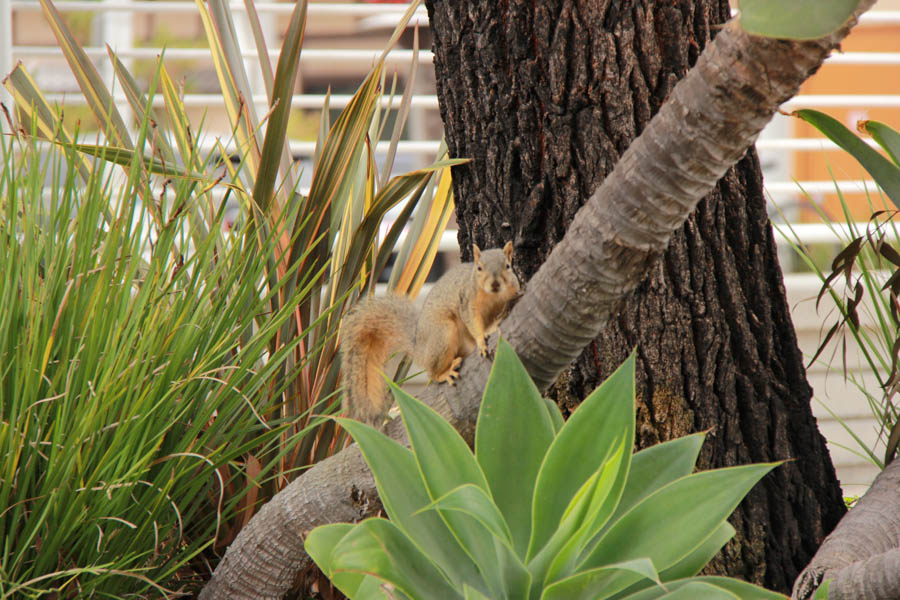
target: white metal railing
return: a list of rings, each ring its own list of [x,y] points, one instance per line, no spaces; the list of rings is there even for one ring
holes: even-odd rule
[[[56,5],[60,11],[84,11],[103,12],[106,30],[119,34],[127,28],[129,33],[115,39],[103,38],[116,48],[118,56],[126,60],[156,60],[161,49],[135,47],[130,36],[132,16],[144,14],[194,14],[196,5],[188,0],[101,0],[57,0]],[[11,30],[10,11],[32,12],[41,10],[38,0],[0,0],[0,77],[10,69],[14,58],[29,60],[60,59],[59,49],[52,46],[11,45],[11,35],[4,35],[4,25]],[[308,11],[311,18],[354,19],[363,27],[364,20],[382,19],[381,26],[395,23],[409,5],[338,2],[310,2]],[[766,173],[766,190],[779,198],[798,196],[798,185],[809,195],[829,194],[838,189],[843,193],[877,190],[873,182],[844,179],[837,181],[792,181],[789,169],[782,169],[776,176]],[[782,106],[786,111],[802,107],[830,108],[900,108],[900,94],[804,94],[793,98]],[[767,153],[765,164],[787,163],[796,151],[834,151],[838,146],[822,138],[792,138],[783,124],[783,130],[762,137],[756,144],[761,153]],[[307,48],[301,54],[301,62],[306,65],[358,65],[361,75],[381,53],[381,49]],[[839,65],[900,66],[900,34],[896,51],[835,53],[827,63]],[[399,153],[411,156],[434,155],[439,146],[439,139],[411,139],[400,142]],[[860,26],[900,25],[900,11],[878,11],[863,14]],[[171,59],[210,60],[209,50],[204,48],[168,47],[164,55]],[[294,9],[294,2],[259,2],[254,6],[262,16],[284,17]],[[432,87],[412,96],[412,107],[420,112],[438,110],[438,102]],[[221,95],[206,93],[186,93],[183,100],[188,107],[207,107],[222,103]],[[305,109],[318,109],[325,103],[324,94],[301,93],[294,96],[292,106]],[[289,146],[295,156],[305,157],[313,154],[315,143],[310,141],[292,141]],[[103,72],[108,63],[106,47],[97,45],[86,48],[88,55],[97,60]],[[388,56],[388,61],[405,65],[412,59],[412,49],[394,49]],[[79,93],[54,93],[47,96],[52,101],[83,104],[84,100]],[[330,106],[339,109],[346,106],[351,96],[347,94],[330,95]],[[234,2],[230,5],[238,21],[246,9],[243,2]],[[419,50],[418,60],[426,65],[434,59],[430,50]],[[412,21],[427,22],[426,10],[419,7]],[[266,95],[261,92],[253,96],[254,105],[265,106]],[[256,52],[249,50],[243,54],[249,60],[255,60]],[[269,50],[273,60],[278,54],[277,47]],[[376,152],[384,152],[385,144],[376,145]],[[116,15],[129,17],[117,24]],[[381,105],[386,108],[390,99],[384,98]],[[108,70],[103,75],[112,78]]]

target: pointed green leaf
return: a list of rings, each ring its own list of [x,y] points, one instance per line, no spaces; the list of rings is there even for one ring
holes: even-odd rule
[[[858,0],[796,0],[786,3],[775,0],[739,0],[739,16],[741,27],[748,33],[768,37],[792,39],[818,39],[836,30],[846,22],[857,6]]]
[[[373,474],[382,503],[389,517],[399,527],[447,574],[451,581],[466,582],[482,591],[487,592],[487,588],[475,564],[460,545],[439,514],[433,511],[418,512],[432,501],[420,475],[419,468],[411,451],[367,425],[351,419],[337,418],[335,420],[353,436]]]
[[[643,449],[633,455],[629,475],[619,503],[611,520],[614,521],[646,496],[663,486],[692,472],[701,447],[705,439],[705,433],[698,433],[672,440]]]
[[[335,573],[348,572],[361,575],[370,575],[389,583],[411,598],[436,598],[456,599],[460,596],[437,568],[393,522],[379,518],[370,518],[353,527],[342,537],[332,552],[331,565]]]
[[[617,497],[610,493],[617,481],[622,464],[631,447],[626,448],[624,440],[618,446],[614,454],[607,460],[594,479],[596,483],[589,491],[582,516],[576,517],[573,523],[579,528],[567,540],[561,539],[564,543],[562,549],[557,553],[549,567],[544,578],[544,582],[553,582],[568,576],[575,572],[575,567],[579,557],[591,543],[614,509]],[[549,551],[555,553],[558,535],[554,534],[549,542],[541,552]],[[568,509],[564,515],[561,530],[570,528],[565,522],[572,516]],[[540,575],[536,571],[532,570],[536,577]]]
[[[45,15],[57,40],[63,55],[68,63],[88,104],[110,143],[129,149],[133,148],[128,130],[102,78],[70,30],[59,12],[50,0],[40,0]]]
[[[793,113],[798,117],[809,123],[850,154],[859,162],[888,196],[896,206],[900,207],[900,168],[871,147],[837,120],[819,111],[804,109]]]
[[[626,447],[632,447],[634,434],[634,354],[630,357],[586,399],[570,417],[552,443],[538,473],[533,504],[532,531],[528,554],[529,558],[535,556],[557,528],[564,512],[574,494],[599,467],[615,446],[624,438]],[[631,454],[627,451],[611,495],[618,499],[627,477]]]
[[[465,600],[490,600],[487,597],[467,585],[463,585],[464,596]]]
[[[511,545],[511,536],[507,525],[502,515],[493,501],[482,489],[472,484],[467,483],[456,488],[437,499],[422,510],[436,509],[441,510],[455,510],[466,514],[481,523],[483,527],[495,537]]]
[[[867,120],[861,123],[864,129],[889,155],[895,165],[900,166],[900,133],[883,123],[877,121]]]
[[[786,596],[779,594],[740,580],[717,576],[702,576],[664,583],[666,589],[654,588],[643,590],[627,596],[622,600],[653,600],[662,598],[671,599],[665,594],[679,591],[687,587],[690,590],[695,588],[688,587],[696,584],[706,584],[727,592],[732,595],[727,598],[738,598],[742,600],[787,600]]]
[[[311,531],[304,541],[304,549],[310,557],[329,579],[350,598],[355,596],[364,576],[356,573],[341,573],[341,581],[337,581],[334,564],[334,552],[340,542],[356,525],[345,523],[336,523],[317,527]]]
[[[539,392],[522,364],[509,344],[501,337],[498,342],[495,358],[484,393],[476,427],[475,455],[486,477],[496,504],[509,526],[516,554],[524,557],[530,537],[532,504],[537,473],[554,436],[553,424]]]
[[[264,214],[268,214],[287,140],[286,136],[294,88],[298,71],[306,24],[307,0],[301,0],[296,2],[290,18],[278,61],[272,90],[271,109],[267,122],[261,155],[261,161],[253,189],[253,198]]]
[[[73,141],[72,135],[65,129],[56,111],[51,107],[22,63],[18,63],[4,81],[6,86],[12,94],[15,104],[23,110],[28,117],[27,122],[33,122],[42,136],[48,140],[57,140],[63,145],[70,145]],[[92,167],[90,161],[82,155],[81,160],[75,160],[75,166],[83,181],[87,183],[91,178]],[[104,212],[107,223],[111,223],[113,219],[107,208]]]
[[[831,580],[825,580],[817,589],[813,597],[813,600],[828,600],[828,590],[830,586]]]
[[[718,529],[689,554],[674,565],[661,573],[661,580],[666,581],[696,576],[719,552],[735,534],[734,528],[726,521],[721,524]]]
[[[431,408],[410,396],[391,383],[391,388],[400,410],[416,460],[430,496],[436,499],[464,484],[472,484],[487,494],[489,489],[483,474],[468,446],[456,430]],[[505,588],[495,540],[479,523],[468,516],[454,511],[439,512],[453,533],[478,567],[493,594],[501,594]]]
[[[646,579],[652,582],[659,582],[659,576],[651,561],[645,558],[641,558],[581,572],[546,587],[540,600],[590,600],[609,597],[639,580]]]
[[[595,549],[583,563],[582,568],[591,568],[642,557],[649,557],[660,571],[665,570],[679,562],[712,534],[720,526],[759,479],[778,464],[759,464],[720,469],[698,473],[681,478],[652,493],[613,523],[599,541]],[[654,527],[647,529],[646,523],[652,523]]]
[[[473,484],[488,493],[489,488],[482,471],[465,441],[455,429],[433,409],[408,394],[394,384],[390,383],[391,390],[401,411],[402,417],[411,443],[411,447],[422,472],[422,477],[432,497],[437,498],[464,484]]]

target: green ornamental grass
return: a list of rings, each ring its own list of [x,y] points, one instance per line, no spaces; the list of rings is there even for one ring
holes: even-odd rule
[[[257,252],[246,252],[246,246],[259,244],[240,231],[221,237],[223,210],[215,216],[209,233],[192,241],[187,210],[176,210],[195,201],[187,186],[173,185],[166,221],[160,226],[148,215],[139,193],[160,196],[137,177],[115,178],[98,158],[85,182],[79,176],[74,148],[62,149],[21,137],[6,137],[0,147],[0,455],[0,598],[38,598],[56,590],[60,596],[124,598],[194,589],[206,567],[197,559],[218,540],[250,486],[223,493],[231,483],[222,473],[246,473],[246,453],[265,458],[253,484],[258,487],[278,457],[277,448],[286,425],[273,418],[280,391],[270,383],[293,346],[286,345],[270,356],[270,343],[309,289],[310,280],[303,281],[276,314],[271,314],[266,269],[278,245],[271,235]]]

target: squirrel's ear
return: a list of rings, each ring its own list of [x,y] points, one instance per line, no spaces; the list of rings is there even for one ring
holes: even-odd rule
[[[473,258],[475,262],[479,261],[481,252],[479,247],[478,246],[478,245],[473,243],[472,246],[473,254]]]
[[[508,241],[503,247],[503,251],[506,256],[507,260],[511,260],[512,258],[513,249],[513,245],[512,241]]]

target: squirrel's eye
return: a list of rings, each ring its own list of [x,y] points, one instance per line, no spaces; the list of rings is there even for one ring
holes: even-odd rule
[[[511,269],[511,265],[510,263],[506,263],[506,269]]]
[[[482,271],[483,269],[482,265],[477,263],[476,268],[478,271]]]

